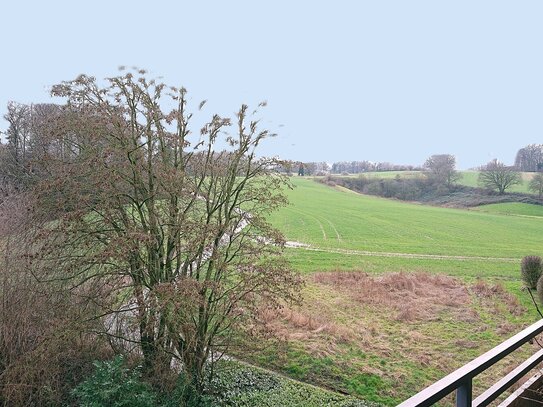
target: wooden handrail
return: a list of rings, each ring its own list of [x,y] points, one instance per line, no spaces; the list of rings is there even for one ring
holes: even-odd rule
[[[472,382],[473,378],[539,334],[543,331],[543,319],[542,319],[475,359],[398,405],[398,407],[419,407],[430,406],[456,390],[457,394],[456,403],[457,407],[468,407],[473,405],[472,396]],[[535,355],[493,386],[476,400],[476,405],[485,406],[485,401],[491,398],[493,400],[515,382],[510,383],[512,376],[526,373],[535,366],[534,361],[541,350]],[[507,381],[508,387],[504,386]],[[543,357],[543,353],[539,356]]]

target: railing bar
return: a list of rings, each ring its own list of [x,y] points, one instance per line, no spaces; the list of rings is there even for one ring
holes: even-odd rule
[[[456,395],[456,407],[472,407],[472,381],[470,378],[468,381],[464,382],[461,386],[457,388]]]
[[[398,407],[410,407],[415,406],[424,407],[432,405],[456,389],[465,381],[472,378],[506,356],[543,331],[543,318],[494,348],[460,368],[398,405]]]
[[[475,399],[472,406],[479,407],[484,407],[488,405],[529,371],[535,367],[539,363],[543,360],[543,349],[541,349],[499,381]]]

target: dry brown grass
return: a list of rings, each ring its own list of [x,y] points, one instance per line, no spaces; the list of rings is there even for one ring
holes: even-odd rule
[[[318,273],[314,275],[315,282],[332,287],[338,290],[348,293],[351,298],[362,304],[377,306],[385,312],[394,312],[394,318],[398,321],[404,322],[421,321],[429,321],[438,319],[441,311],[445,309],[456,311],[464,311],[470,300],[469,292],[465,285],[456,279],[447,276],[424,273],[391,273],[380,276],[372,276],[365,273],[355,272],[335,272],[333,273]]]
[[[334,352],[336,343],[344,343],[352,339],[353,335],[352,330],[339,324],[334,322],[324,314],[318,314],[309,310],[286,308],[280,309],[265,309],[260,312],[260,316],[265,322],[268,328],[273,334],[273,336],[282,340],[293,341],[291,340],[303,341],[310,352],[316,356],[323,356],[328,355]]]
[[[504,303],[511,314],[516,316],[521,315],[525,312],[525,308],[520,303],[517,297],[506,291],[504,287],[500,283],[490,285],[482,280],[478,280],[471,288],[474,294],[478,297],[482,299],[498,300]]]
[[[403,398],[462,365],[497,344],[500,340],[519,330],[519,325],[511,321],[511,315],[519,315],[525,312],[518,300],[499,284],[480,281],[470,284],[453,277],[420,272],[416,273],[400,272],[380,275],[346,271],[316,273],[308,277],[303,306],[278,310],[263,310],[261,316],[276,335],[290,342],[292,355],[301,352],[316,358],[327,356],[351,375],[365,373],[375,375],[390,383],[399,383],[394,388],[387,388],[387,393],[394,397]],[[519,356],[513,355],[487,374],[482,374],[475,384],[479,392],[517,364],[520,359],[530,353],[528,349]],[[336,373],[326,373],[319,367],[317,374],[308,373],[307,379],[316,384],[346,391]],[[425,378],[413,383],[413,368]],[[494,338],[488,334],[492,331],[500,337]],[[360,359],[358,351],[368,355]]]

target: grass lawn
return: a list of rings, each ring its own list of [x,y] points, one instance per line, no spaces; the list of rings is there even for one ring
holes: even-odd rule
[[[285,233],[287,240],[303,243],[309,247],[287,248],[286,254],[294,268],[302,273],[306,281],[303,305],[266,315],[272,329],[287,341],[280,346],[268,348],[246,359],[296,379],[386,405],[394,405],[506,339],[538,318],[527,294],[522,291],[519,269],[520,259],[525,255],[543,253],[543,216],[539,216],[534,208],[498,206],[480,210],[460,210],[426,206],[362,195],[317,183],[309,179],[293,178],[295,188],[288,192],[291,204],[273,215],[270,221]],[[475,381],[475,395],[535,350],[530,344]]]
[[[293,178],[295,188],[288,193],[291,205],[273,214],[270,221],[286,235],[287,239],[306,243],[319,248],[353,250],[372,252],[477,257],[506,258],[519,259],[528,252],[533,253],[543,249],[543,219],[526,218],[505,216],[501,214],[426,206],[346,192],[307,179]]]
[[[473,208],[472,209],[484,212],[491,213],[516,216],[534,217],[538,218],[543,217],[543,205],[537,205],[521,203],[502,203],[496,204],[485,205]]]

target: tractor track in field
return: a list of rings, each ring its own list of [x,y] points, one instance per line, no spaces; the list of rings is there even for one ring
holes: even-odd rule
[[[312,218],[316,221],[319,226],[320,229],[323,236],[323,240],[327,240],[327,235],[324,228],[323,223],[314,215],[298,210],[291,208],[288,209],[308,217]],[[335,226],[329,219],[322,217],[322,219],[328,223],[330,227],[334,232],[336,236],[337,241],[340,242],[342,241],[341,235]]]
[[[341,237],[338,231],[335,227],[333,223],[329,220],[326,218],[324,218],[326,221],[334,231],[337,237],[338,242],[341,242]]]
[[[322,223],[320,221],[316,216],[312,215],[296,209],[291,208],[287,208],[290,210],[311,218],[316,221],[320,228],[321,232],[323,236],[323,240],[327,240],[327,236]],[[337,234],[337,229],[336,232]]]
[[[444,260],[471,261],[500,261],[513,263],[517,263],[521,260],[516,258],[498,257],[470,256],[438,255],[432,254],[417,254],[409,253],[387,252],[379,252],[358,250],[346,249],[320,248],[297,242],[288,241],[285,247],[311,251],[339,254],[354,255],[373,257],[379,257],[392,258],[397,257],[402,258],[421,259]]]

